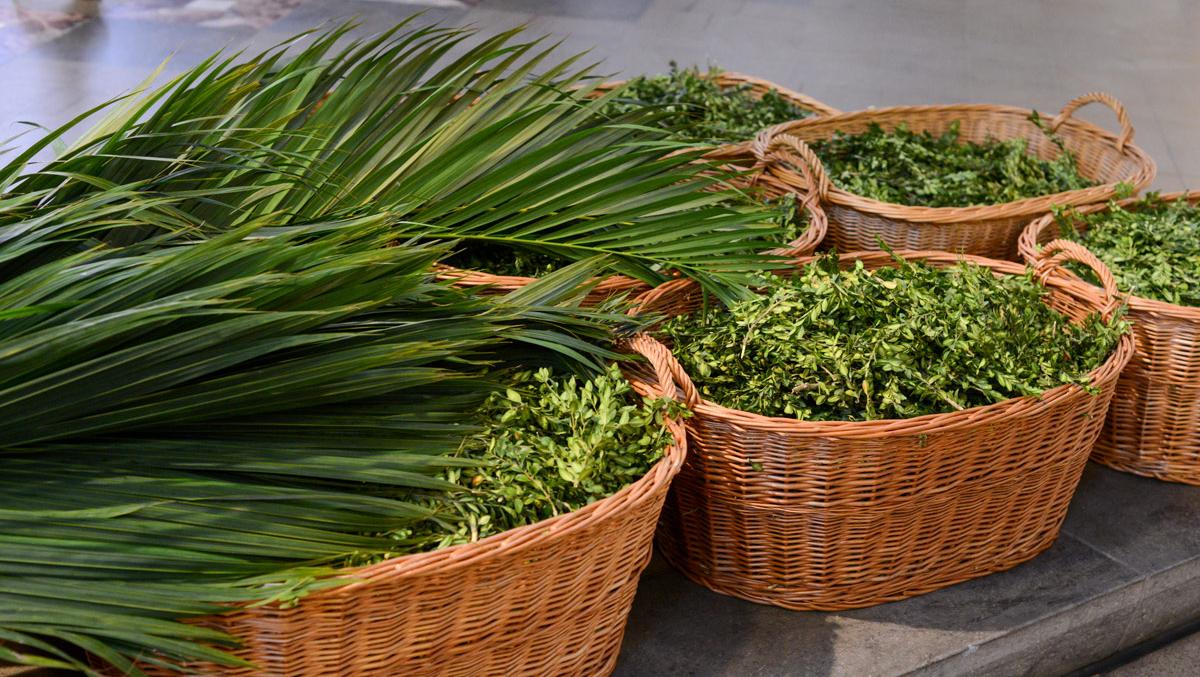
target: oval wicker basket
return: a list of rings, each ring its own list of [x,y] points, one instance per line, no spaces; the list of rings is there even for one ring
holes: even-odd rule
[[[1122,104],[1108,94],[1093,92],[1070,101],[1048,125],[1076,157],[1081,174],[1102,185],[995,205],[963,207],[923,207],[881,202],[841,190],[829,182],[818,158],[805,143],[831,139],[837,131],[852,134],[865,132],[874,123],[889,131],[902,123],[915,132],[945,133],[953,122],[959,122],[961,140],[980,144],[988,139],[1026,138],[1031,152],[1044,159],[1053,159],[1060,150],[1029,118],[1033,110],[988,104],[893,107],[874,109],[784,123],[761,133],[752,148],[768,167],[766,171],[789,186],[804,187],[804,177],[795,173],[794,167],[807,164],[821,177],[815,187],[824,204],[830,221],[828,242],[840,251],[877,250],[879,238],[892,248],[947,251],[1017,261],[1016,242],[1024,226],[1056,205],[1082,205],[1106,201],[1116,196],[1119,183],[1128,183],[1138,190],[1149,184],[1156,175],[1156,165],[1145,152],[1133,144],[1134,131]],[[1076,109],[1091,102],[1103,103],[1115,111],[1122,127],[1119,136],[1071,116]]]
[[[1117,383],[1114,401],[1092,457],[1096,461],[1119,470],[1170,481],[1200,485],[1200,307],[1183,306],[1131,295],[1128,299],[1129,317],[1134,327],[1136,350]],[[1030,223],[1020,236],[1019,248],[1022,255],[1031,260],[1038,255],[1041,244],[1057,237],[1063,224],[1051,214]],[[1194,205],[1200,204],[1200,191],[1165,194],[1161,199],[1169,201],[1183,199]],[[1081,215],[1108,210],[1108,205],[1100,204],[1074,210]],[[1117,203],[1126,208],[1136,208],[1137,199],[1131,198]],[[1087,224],[1073,219],[1069,224],[1076,228],[1085,228]],[[1069,271],[1063,271],[1072,279],[1080,279]]]
[[[694,414],[687,420],[689,455],[670,492],[658,535],[659,551],[689,578],[717,592],[796,610],[843,610],[903,599],[1014,566],[1037,555],[1054,542],[1106,412],[1119,372],[1134,350],[1128,333],[1105,363],[1090,375],[1098,395],[1067,384],[1041,394],[959,411],[907,419],[858,422],[818,422],[768,417],[726,408],[704,399],[668,348],[646,334],[636,337],[629,347],[647,357],[658,373],[669,373]],[[1107,297],[1082,283],[1047,277],[1048,304],[1074,319],[1116,307],[1115,285]],[[643,310],[671,315],[694,312],[704,300],[694,282],[671,281],[643,296]],[[1020,264],[943,253],[908,251],[897,254],[945,267],[965,258],[1003,275],[1024,273]],[[842,257],[843,262],[862,261],[871,269],[894,264],[890,253],[860,252]],[[661,381],[644,370],[630,375],[639,389],[659,389]],[[1067,242],[1067,256],[1103,267],[1085,250]],[[1061,259],[1053,256],[1046,265],[1060,265]]]
[[[571,512],[470,543],[397,558],[345,573],[357,582],[311,594],[292,607],[262,606],[196,621],[242,638],[243,646],[234,653],[261,667],[261,672],[199,665],[188,674],[220,676],[281,675],[301,677],[352,675],[356,677],[524,675],[608,675],[614,668],[641,571],[649,561],[654,530],[670,483],[680,468],[687,450],[684,429],[679,421],[668,421],[674,442],[645,476],[611,496]],[[173,675],[147,668],[149,674]]]
[[[721,72],[713,79],[721,89],[733,87],[748,86],[750,95],[758,100],[773,89],[784,99],[796,107],[813,113],[818,116],[836,115],[842,111],[800,92],[782,86],[768,80],[749,75],[733,72]],[[747,139],[740,142],[725,144],[719,147],[726,152],[749,152],[753,139]],[[598,85],[595,90],[598,93],[604,93],[626,84],[629,80],[617,80]]]

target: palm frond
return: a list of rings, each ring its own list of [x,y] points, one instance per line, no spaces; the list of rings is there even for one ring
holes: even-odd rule
[[[249,604],[290,600],[346,580],[332,577],[341,561],[393,552],[397,545],[383,534],[431,515],[411,499],[449,486],[435,477],[441,469],[464,462],[448,457],[472,429],[467,415],[496,385],[493,364],[518,341],[564,359],[600,360],[612,312],[577,307],[598,262],[581,262],[510,299],[482,299],[431,280],[430,267],[447,245],[395,243],[387,214],[301,225],[265,238],[251,225],[199,241],[177,234],[114,247],[69,251],[36,265],[18,263],[72,241],[63,234],[94,231],[104,225],[37,218],[0,227],[0,254],[13,254],[0,274],[0,640],[0,660],[94,672],[65,646],[88,652],[132,675],[140,674],[135,660],[170,666],[197,660],[240,665],[227,651],[237,640],[178,620]],[[133,228],[146,207],[124,187],[79,197],[83,205],[121,205],[101,220]],[[54,213],[74,213],[70,205],[58,205]]]
[[[348,26],[330,31],[295,53],[280,46],[242,62],[214,57],[122,108],[62,158],[16,180],[11,193],[38,193],[43,206],[115,185],[135,185],[152,194],[187,195],[178,212],[195,216],[197,229],[221,232],[279,213],[289,222],[306,223],[364,212],[388,211],[395,217],[397,235],[459,241],[460,247],[501,246],[547,253],[567,262],[606,254],[610,269],[656,284],[674,270],[696,278],[722,295],[736,294],[741,275],[776,265],[759,253],[778,244],[779,230],[761,209],[730,205],[739,195],[711,190],[718,179],[714,168],[649,124],[659,113],[649,109],[606,121],[601,113],[615,92],[592,98],[596,74],[578,55],[558,61],[543,40],[520,41],[520,29],[481,39],[465,29],[401,26],[335,51]]]

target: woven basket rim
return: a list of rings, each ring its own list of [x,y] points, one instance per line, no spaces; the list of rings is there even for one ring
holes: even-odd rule
[[[437,279],[452,282],[458,286],[467,287],[486,286],[502,290],[515,290],[538,281],[539,277],[499,275],[477,270],[465,269],[440,263],[433,266]],[[649,285],[634,278],[619,274],[589,280],[597,285],[588,293],[598,293],[615,294],[629,290],[635,290]]]
[[[1082,390],[1078,385],[1067,383],[1047,390],[1038,396],[1024,396],[956,411],[930,414],[904,419],[878,419],[866,421],[803,421],[792,418],[768,416],[726,407],[704,399],[693,409],[696,413],[741,427],[804,436],[862,440],[884,438],[896,435],[916,435],[993,425],[1046,408]],[[1000,274],[1024,274],[1026,269],[1021,264],[976,256],[926,250],[895,250],[894,254],[908,260],[923,260],[939,267],[951,266],[960,261],[966,261],[987,267]],[[1134,353],[1134,339],[1132,333],[1127,331],[1104,362],[1088,374],[1092,384],[1102,382],[1122,369]],[[1041,279],[1048,288],[1057,289],[1079,298],[1090,298],[1098,311],[1102,306],[1099,290],[1092,286],[1060,277],[1048,276]],[[839,261],[891,258],[892,254],[880,251],[860,251],[839,255]],[[672,288],[669,293],[676,295],[692,291],[685,282]],[[818,257],[806,257],[795,262],[797,269],[813,261]],[[669,352],[669,348],[650,335],[643,335]]]
[[[473,542],[458,544],[430,551],[399,556],[366,566],[342,569],[333,577],[352,580],[348,584],[314,592],[303,599],[352,594],[357,588],[387,580],[419,575],[432,569],[444,572],[464,567],[502,552],[509,553],[532,547],[545,540],[561,537],[587,527],[595,521],[603,519],[617,510],[626,510],[652,497],[655,489],[670,482],[682,466],[687,447],[686,436],[682,422],[676,419],[668,419],[667,426],[673,438],[660,459],[640,478],[608,496],[573,511],[505,531]]]
[[[1178,320],[1200,322],[1200,306],[1187,306],[1148,298],[1132,294],[1125,294],[1124,297],[1132,310],[1154,313]],[[1027,261],[1031,261],[1039,251],[1038,236],[1049,226],[1058,223],[1054,214],[1046,214],[1033,221],[1024,228],[1018,241],[1018,252]],[[1161,194],[1160,199],[1167,202],[1177,201],[1182,198],[1193,205],[1200,205],[1200,190],[1192,190]],[[1073,210],[1078,214],[1085,215],[1109,210],[1108,202],[1077,207]],[[1117,205],[1123,208],[1137,207],[1144,198],[1135,196],[1118,201]],[[1062,274],[1072,280],[1093,286],[1068,269],[1062,268]],[[1073,225],[1077,228],[1080,224],[1074,221]]]
[[[997,204],[956,207],[934,207],[906,205],[881,201],[849,192],[831,184],[826,197],[829,203],[896,220],[930,224],[950,224],[1040,215],[1054,205],[1079,205],[1108,200],[1116,194],[1119,183],[1129,183],[1139,190],[1150,183],[1157,174],[1157,165],[1144,150],[1130,140],[1119,152],[1137,162],[1139,169],[1129,181],[1104,183],[1094,186]],[[766,130],[753,145],[763,153],[773,137],[789,133],[805,141],[830,139],[837,130],[837,125],[899,115],[916,117],[928,113],[961,113],[963,117],[978,115],[1019,117],[1024,120],[1034,113],[1033,109],[997,104],[942,104],[872,108],[786,122]],[[1120,140],[1117,135],[1096,125],[1074,117],[1067,117],[1056,131],[1060,135],[1087,133],[1098,136],[1115,146]]]

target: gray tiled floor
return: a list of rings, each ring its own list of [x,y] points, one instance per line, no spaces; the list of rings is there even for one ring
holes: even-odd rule
[[[1200,185],[1200,2],[1185,0],[908,0],[889,2],[866,0],[487,0],[450,7],[380,0],[306,0],[266,28],[206,28],[177,23],[96,19],[58,39],[9,60],[0,71],[0,88],[21,94],[0,99],[0,132],[19,119],[50,125],[66,121],[72,112],[133,87],[168,54],[176,53],[167,71],[178,70],[217,48],[263,47],[327,20],[357,16],[372,30],[418,10],[427,10],[426,20],[472,23],[487,31],[528,21],[532,30],[563,35],[565,50],[591,49],[614,72],[661,71],[672,58],[685,63],[712,63],[770,78],[845,109],[900,104],[971,101],[1010,103],[1054,111],[1074,95],[1096,89],[1110,90],[1128,105],[1139,143],[1159,162],[1158,189],[1171,190]],[[1100,109],[1083,111],[1082,116],[1112,127],[1112,114]]]
[[[1109,673],[1110,677],[1162,677],[1166,675],[1194,675],[1200,672],[1200,634],[1194,634],[1167,647],[1121,667]]]
[[[1158,189],[1200,188],[1200,0],[1176,0],[492,0],[431,8],[385,0],[307,0],[263,28],[212,28],[144,20],[93,19],[59,39],[7,59],[0,72],[0,137],[22,119],[57,125],[84,108],[134,87],[171,52],[176,53],[166,72],[176,72],[218,48],[262,48],[327,20],[357,16],[373,30],[426,8],[424,20],[472,23],[487,31],[528,21],[533,31],[564,35],[564,50],[592,49],[614,74],[659,71],[671,60],[721,66],[766,77],[845,109],[887,105],[972,101],[1017,104],[1054,112],[1073,96],[1096,89],[1111,91],[1127,104],[1140,144],[1159,162]],[[703,592],[657,564],[647,573],[619,674],[774,674],[766,666],[790,666],[791,674],[853,674],[856,668],[871,667],[876,674],[901,671],[939,659],[945,673],[987,652],[1003,666],[1008,645],[1001,642],[1039,618],[1049,599],[1066,608],[1109,595],[1071,622],[1098,642],[1125,643],[1165,630],[1135,614],[1176,605],[1181,616],[1200,600],[1178,595],[1198,569],[1170,568],[1200,550],[1200,490],[1165,485],[1092,468],[1065,527],[1066,536],[1044,556],[1018,569],[906,602],[844,614],[792,614]],[[1046,666],[1070,663],[1069,648],[1035,636],[1027,642],[1044,642],[1018,667],[1031,674],[1044,674]],[[1181,660],[1164,658],[1150,674],[1196,674],[1172,670],[1196,666],[1200,645],[1193,641]],[[1111,128],[1114,116],[1104,109],[1086,109],[1082,116]],[[1145,576],[1176,571],[1153,584]],[[680,626],[678,618],[708,620]]]

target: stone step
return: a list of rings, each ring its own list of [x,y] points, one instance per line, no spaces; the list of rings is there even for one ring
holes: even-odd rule
[[[1195,677],[1200,671],[1200,633],[1195,633],[1184,637],[1145,655],[1105,672],[1108,677]]]
[[[904,601],[845,612],[793,612],[718,595],[692,583],[657,558],[643,577],[616,674],[622,677],[648,675],[878,677],[890,675],[1059,675],[1079,670],[1200,618],[1200,488],[1159,482],[1090,465],[1086,472],[1058,542],[1041,556],[1014,569]]]

